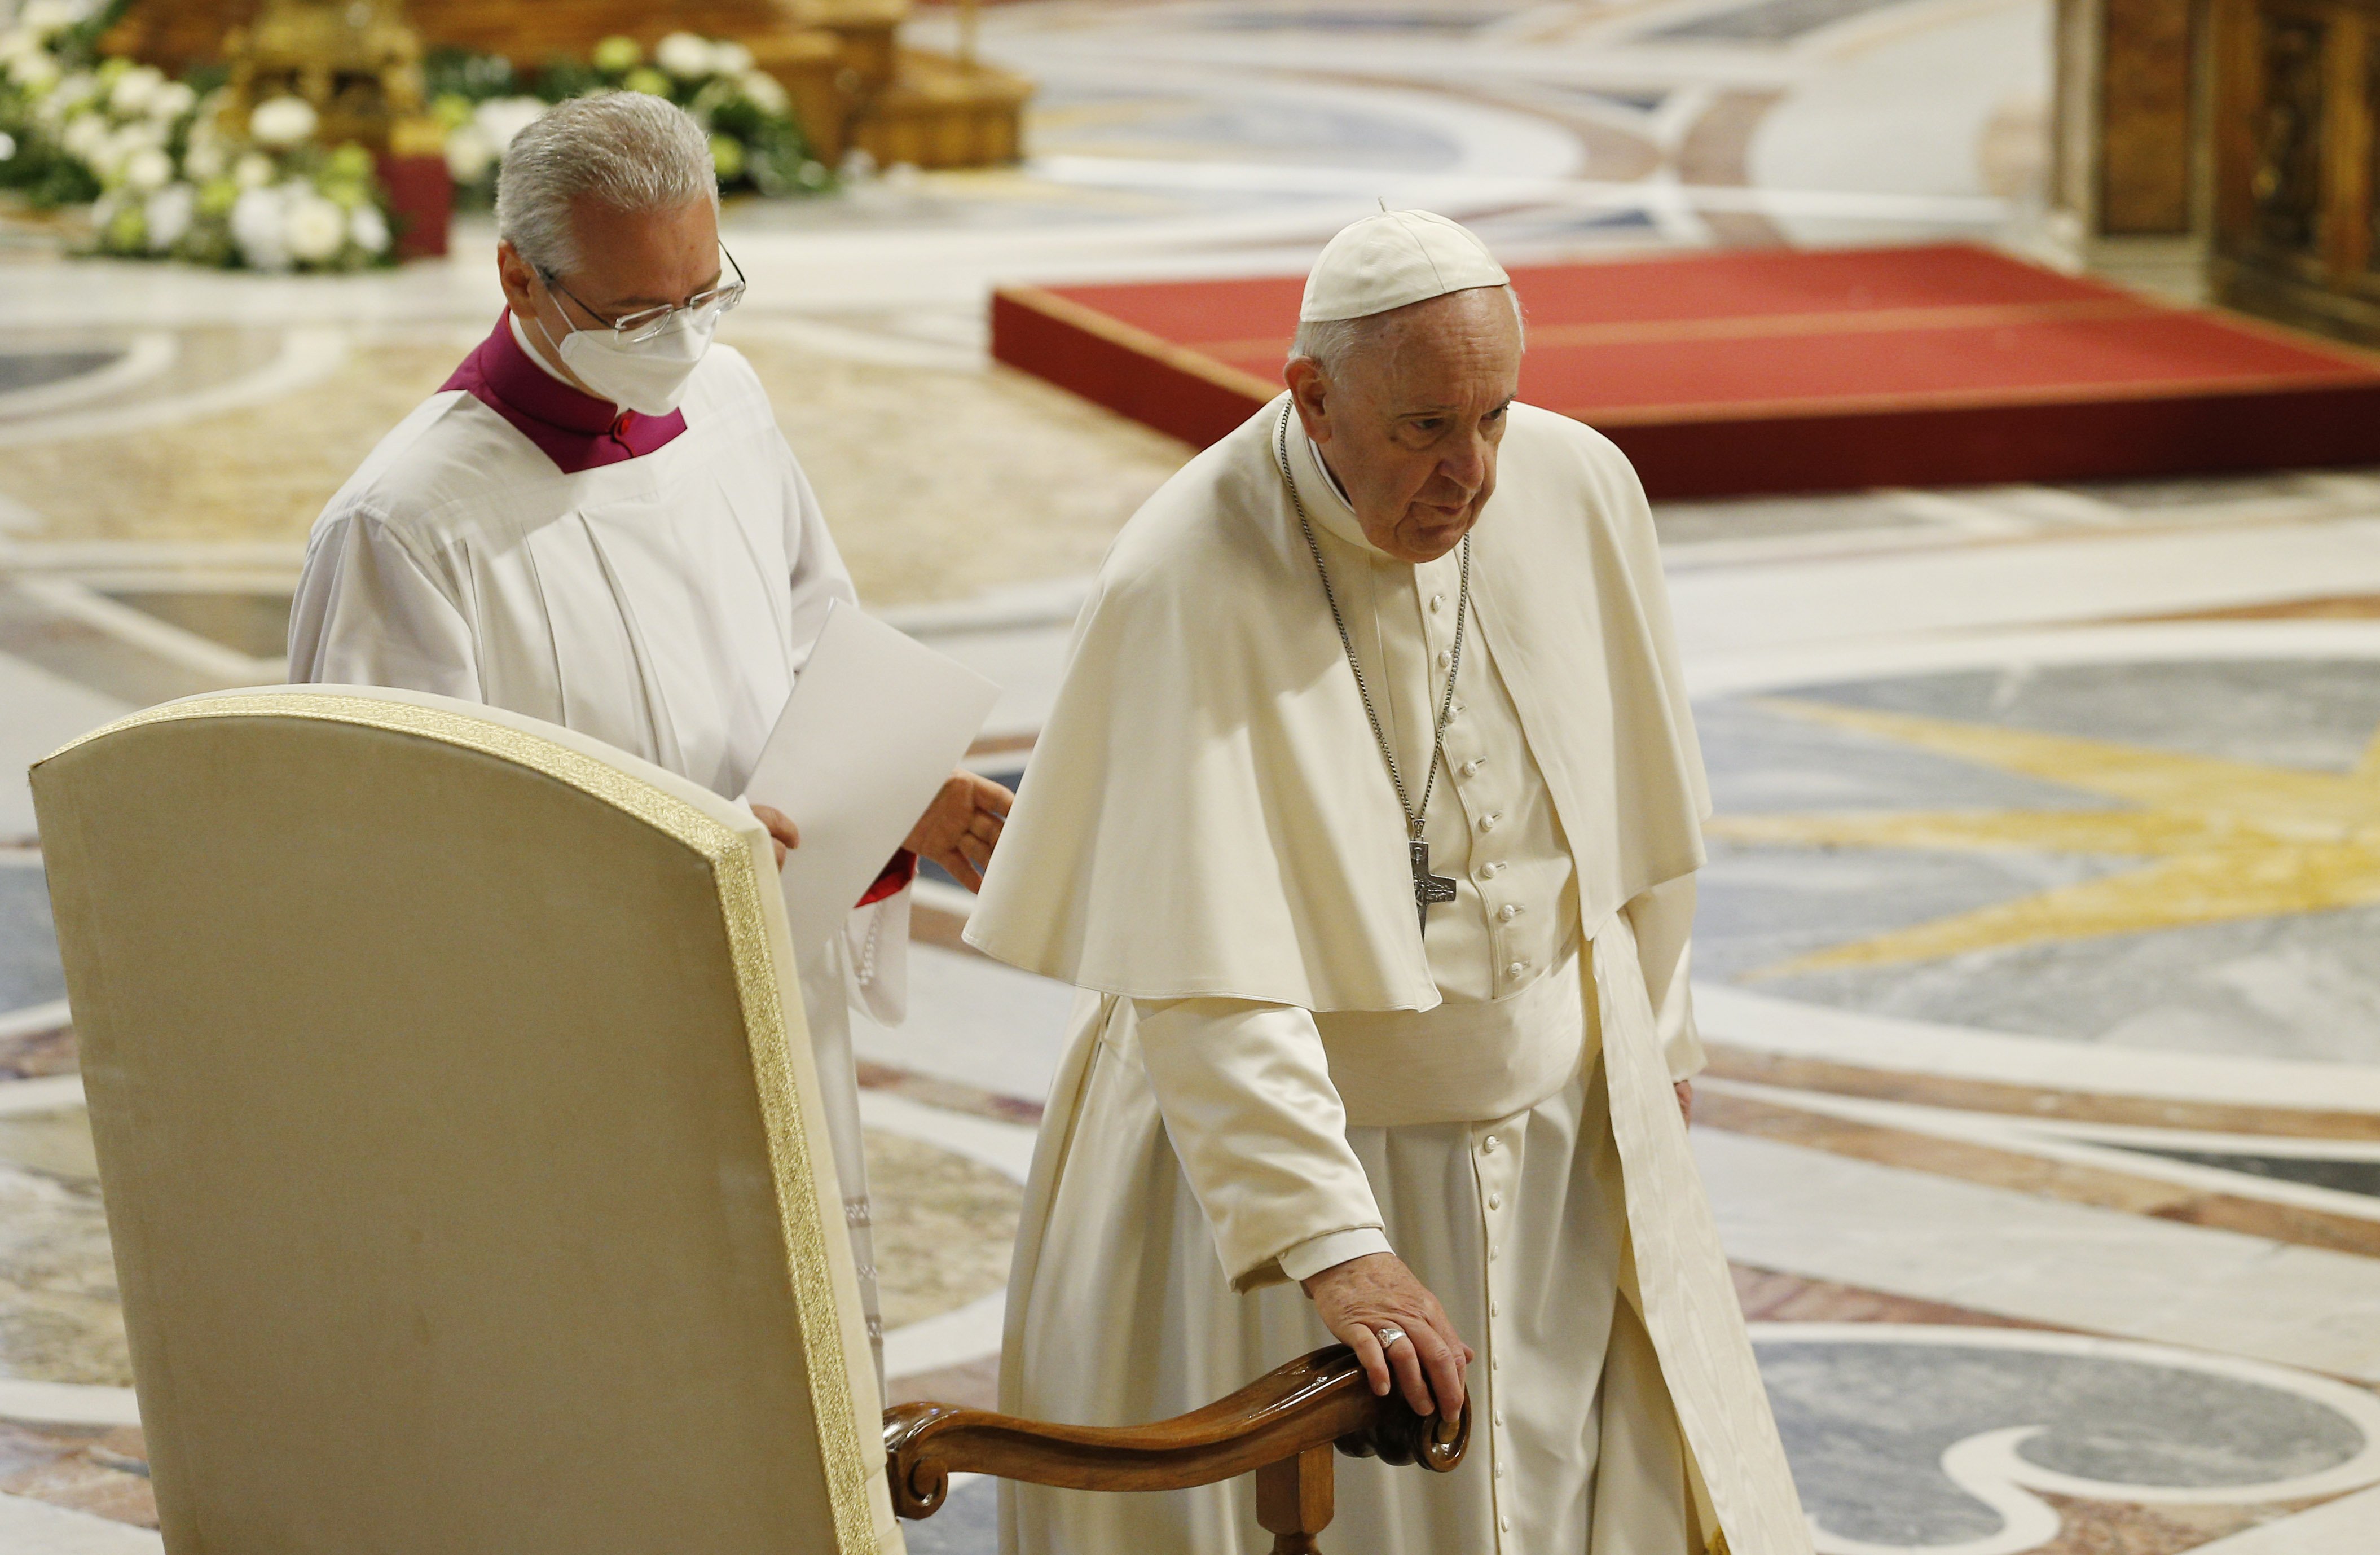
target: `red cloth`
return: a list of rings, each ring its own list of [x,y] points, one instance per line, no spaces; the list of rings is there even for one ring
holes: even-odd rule
[[[452,177],[443,155],[382,155],[378,160],[378,173],[388,192],[395,233],[395,256],[399,261],[443,257],[448,253],[454,191]]]
[[[917,869],[917,856],[910,850],[901,849],[893,857],[856,905],[865,907],[890,897],[913,883]]]
[[[467,391],[513,424],[566,475],[623,461],[659,450],[686,430],[683,410],[660,418],[637,415],[565,384],[531,359],[514,334],[508,312],[500,316],[493,332],[460,364],[441,389]]]

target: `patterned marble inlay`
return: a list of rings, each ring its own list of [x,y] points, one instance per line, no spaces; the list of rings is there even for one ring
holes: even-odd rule
[[[891,1330],[964,1306],[1004,1286],[1021,1202],[1021,1189],[1013,1180],[979,1163],[917,1141],[870,1129],[865,1135],[874,1220],[874,1245],[885,1326]]]
[[[64,996],[64,978],[59,965],[44,874],[38,869],[0,866],[0,1014],[56,1001]]]
[[[1829,683],[1779,698],[1720,700],[1703,718],[1719,809],[1697,944],[1697,966],[1801,1000],[1989,1029],[2157,1049],[2344,1061],[2380,1057],[2380,981],[2369,950],[2380,924],[2380,788],[2369,752],[2380,751],[2380,680],[2369,660],[2225,660],[2036,666]]]
[[[1755,4],[1719,10],[1710,15],[1644,33],[1645,41],[1681,41],[1768,44],[1790,43],[1828,26],[1882,9],[1895,0],[1760,0]]]
[[[2041,1549],[2058,1536],[2063,1520],[2042,1492],[2097,1502],[2217,1506],[2325,1498],[2380,1481],[2380,1399],[2313,1375],[2154,1346],[2039,1331],[1831,1325],[1762,1325],[1755,1333],[1763,1368],[1806,1507],[1822,1534],[1821,1550],[1956,1550],[1959,1555],[2014,1555]]]
[[[20,351],[0,352],[0,395],[55,384],[95,372],[117,359],[117,353],[101,350],[80,351]]]
[[[45,1381],[128,1387],[131,1376],[105,1217],[100,1197],[87,1117],[79,1106],[0,1115],[0,1375]]]

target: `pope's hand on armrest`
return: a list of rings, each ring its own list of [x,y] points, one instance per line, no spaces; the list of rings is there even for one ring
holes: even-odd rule
[[[1451,1418],[1461,1414],[1465,1395],[1463,1371],[1475,1357],[1433,1294],[1392,1252],[1378,1252],[1334,1265],[1301,1282],[1327,1329],[1356,1353],[1376,1395],[1386,1396],[1393,1381],[1414,1412],[1424,1416],[1440,1410]],[[1378,1334],[1384,1329],[1403,1333],[1403,1340],[1382,1346]]]
[[[1220,1257],[1236,1290],[1295,1278],[1315,1300],[1327,1327],[1363,1359],[1375,1391],[1385,1394],[1394,1381],[1416,1412],[1459,1411],[1463,1394],[1460,1371],[1472,1355],[1435,1298],[1391,1251],[1363,1166],[1347,1143],[1345,1115],[1313,1016],[1304,1009],[1228,999],[1135,1002],[1140,1054],[1172,1147],[1208,1220]],[[1385,1323],[1403,1329],[1412,1342],[1381,1347],[1373,1330]]]
[[[1014,800],[1013,793],[998,783],[964,770],[952,773],[907,838],[904,846],[919,856],[938,864],[971,891],[978,891]]]

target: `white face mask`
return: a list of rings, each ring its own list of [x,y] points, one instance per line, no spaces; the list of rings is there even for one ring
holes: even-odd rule
[[[709,348],[718,323],[719,312],[709,310],[699,315],[680,314],[676,326],[648,341],[625,345],[611,329],[576,330],[565,336],[556,348],[565,366],[594,393],[628,410],[646,416],[664,416],[676,409],[684,399],[692,373]],[[540,333],[552,339],[540,320]]]

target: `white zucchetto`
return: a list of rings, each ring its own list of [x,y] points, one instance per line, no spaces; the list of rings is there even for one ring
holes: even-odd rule
[[[1309,275],[1300,312],[1302,323],[1366,317],[1457,291],[1507,285],[1510,277],[1474,234],[1457,223],[1426,211],[1398,211],[1365,217],[1340,231],[1324,249]]]

